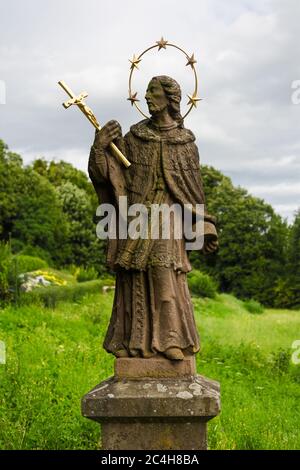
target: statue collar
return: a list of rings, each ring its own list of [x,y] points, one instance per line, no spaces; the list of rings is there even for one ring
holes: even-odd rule
[[[136,124],[130,127],[130,131],[134,136],[147,141],[163,141],[167,143],[174,144],[183,144],[195,141],[195,137],[193,133],[189,130],[184,128],[177,127],[164,130],[155,129],[155,127],[151,124],[150,119],[145,119]]]

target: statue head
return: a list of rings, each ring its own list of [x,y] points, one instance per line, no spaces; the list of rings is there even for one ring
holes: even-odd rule
[[[157,76],[152,78],[148,85],[145,97],[148,106],[149,112],[151,116],[162,113],[166,108],[171,118],[178,122],[179,125],[182,126],[183,122],[180,110],[181,92],[180,86],[177,81],[167,76],[163,75],[161,76]]]

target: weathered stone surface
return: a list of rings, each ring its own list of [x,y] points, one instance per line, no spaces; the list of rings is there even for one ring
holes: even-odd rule
[[[169,419],[187,417],[212,417],[217,415],[220,409],[219,388],[218,383],[198,375],[187,379],[181,379],[177,381],[173,379],[147,379],[132,380],[124,379],[120,381],[112,377],[98,385],[83,398],[82,411],[84,416],[97,420],[117,418],[121,420],[127,418],[140,417],[144,419],[153,418],[165,418]]]
[[[202,422],[175,422],[162,422],[158,423],[154,422],[127,422],[117,423],[111,422],[102,424],[102,443],[103,449],[110,450],[203,450],[207,450],[207,444],[206,423]]]
[[[104,201],[120,208],[120,197],[127,197],[128,209],[134,204],[142,204],[148,215],[134,236],[116,231],[116,237],[109,237],[107,249],[107,263],[110,269],[116,272],[116,287],[112,314],[103,345],[106,351],[118,357],[137,357],[148,358],[158,351],[170,360],[182,360],[185,354],[196,354],[200,349],[200,341],[194,317],[193,308],[186,275],[191,268],[185,234],[178,235],[174,204],[193,211],[194,216],[199,212],[197,205],[206,205],[199,163],[199,156],[194,134],[184,126],[180,111],[181,89],[176,80],[162,74],[152,78],[147,87],[146,96],[151,117],[131,126],[130,130],[123,138],[119,122],[109,121],[96,135],[91,149],[88,168],[89,174],[100,202]],[[203,253],[212,253],[218,249],[218,241],[215,218],[204,210],[204,223],[192,226],[184,216],[185,233],[188,224],[190,229],[197,227],[197,241],[204,235]],[[118,135],[118,143],[132,165],[126,169],[117,163],[108,144],[113,135]],[[151,215],[153,209],[162,209],[167,206],[175,217],[167,217],[164,210],[157,224],[156,218]],[[146,237],[139,236],[138,232],[151,235]],[[200,217],[193,217],[194,221],[200,222]],[[194,249],[199,250],[196,243]]]
[[[165,378],[188,377],[196,375],[196,365],[195,356],[187,356],[183,361],[172,361],[162,357],[157,356],[149,359],[135,358],[118,358],[115,362],[115,377],[120,379],[127,378],[132,378],[132,379],[149,377],[150,378]]]
[[[220,397],[219,384],[200,375],[196,375],[179,379],[163,378],[159,379],[145,378],[136,380],[111,378],[101,383],[85,396],[82,401],[82,414],[86,417],[102,423],[102,440],[103,448],[111,450],[118,449],[122,450],[133,449],[155,450],[164,449],[193,450],[206,448],[206,422],[220,413]]]

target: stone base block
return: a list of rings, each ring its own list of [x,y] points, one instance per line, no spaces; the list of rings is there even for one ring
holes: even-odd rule
[[[195,356],[188,356],[183,359],[185,360],[177,361],[172,361],[160,356],[156,356],[148,359],[138,358],[119,358],[115,360],[115,377],[120,379],[127,378],[131,379],[146,378],[167,378],[188,377],[196,375],[196,363]]]
[[[201,450],[206,449],[206,422],[220,413],[220,392],[218,383],[199,375],[168,378],[159,378],[147,377],[135,379],[131,378],[121,378],[124,362],[116,364],[116,371],[120,374],[101,383],[82,398],[82,412],[83,416],[101,423],[102,427],[102,443],[103,449],[110,450]],[[146,364],[150,359],[142,359]],[[132,373],[128,367],[128,375]]]
[[[102,443],[103,449],[110,450],[207,450],[206,422],[173,422],[136,422],[112,422],[102,422]]]

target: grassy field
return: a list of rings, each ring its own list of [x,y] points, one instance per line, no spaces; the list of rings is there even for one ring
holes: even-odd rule
[[[55,310],[32,304],[18,308],[10,307],[0,311],[0,340],[5,341],[7,350],[7,364],[0,366],[0,449],[96,449],[99,445],[100,432],[97,424],[82,418],[80,414],[80,398],[95,385],[113,373],[113,357],[102,350],[102,343],[110,315],[113,292],[104,294],[90,294],[75,303],[59,303]],[[199,373],[220,381],[222,393],[222,414],[209,424],[209,448],[214,449],[300,449],[300,366],[294,366],[290,363],[292,342],[300,338],[300,311],[267,310],[261,315],[250,314],[243,308],[243,303],[228,295],[219,295],[216,300],[194,299],[195,311],[202,341],[202,351],[197,360]]]

